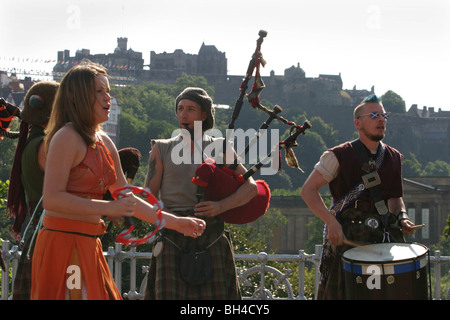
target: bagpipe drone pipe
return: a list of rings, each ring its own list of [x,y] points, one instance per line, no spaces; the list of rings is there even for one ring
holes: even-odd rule
[[[288,166],[300,169],[299,165],[292,148],[297,146],[297,139],[300,134],[304,134],[306,129],[312,128],[309,121],[305,121],[303,125],[298,125],[291,121],[287,120],[279,115],[282,111],[282,107],[276,106],[271,110],[261,104],[259,98],[260,93],[265,86],[259,73],[260,66],[266,63],[262,56],[260,49],[263,41],[267,34],[265,30],[260,30],[255,52],[250,61],[246,75],[240,87],[240,95],[235,104],[231,121],[228,126],[228,129],[234,129],[234,124],[238,117],[243,104],[243,100],[245,96],[252,107],[266,112],[269,116],[265,122],[261,125],[256,136],[249,143],[245,149],[244,156],[249,150],[252,144],[260,138],[262,130],[268,128],[270,123],[275,119],[279,120],[283,123],[290,126],[290,134],[285,140],[280,142],[265,158],[256,164],[245,173],[241,175],[235,172],[237,165],[237,159],[228,167],[217,164],[211,159],[204,160],[197,170],[195,175],[191,180],[193,184],[197,185],[197,197],[198,201],[206,200],[213,201],[218,201],[228,196],[233,193],[249,178],[262,167],[265,162],[277,148],[281,154],[281,149],[285,149],[285,158]],[[257,195],[250,200],[247,204],[227,211],[217,217],[227,223],[238,224],[244,224],[252,222],[265,214],[269,206],[271,194],[268,184],[263,180],[255,180],[258,190]],[[250,80],[255,70],[256,70],[254,83],[251,92],[247,95],[246,91]],[[224,140],[224,150],[226,150],[227,139]]]

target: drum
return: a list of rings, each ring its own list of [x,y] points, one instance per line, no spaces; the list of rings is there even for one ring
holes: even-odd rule
[[[425,300],[428,298],[427,291],[427,265],[428,263],[427,254],[429,250],[424,246],[419,244],[399,243],[379,243],[365,246],[352,248],[344,252],[342,256],[345,282],[345,293],[346,299],[365,300],[409,300],[420,299]]]

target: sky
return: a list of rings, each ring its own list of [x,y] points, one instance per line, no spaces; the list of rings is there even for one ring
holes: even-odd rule
[[[128,47],[143,54],[145,64],[150,64],[150,52],[163,53],[181,49],[186,53],[197,54],[202,44],[213,45],[220,51],[226,53],[229,75],[244,75],[255,48],[259,30],[267,31],[261,50],[267,63],[261,75],[269,75],[272,70],[277,75],[283,75],[286,68],[299,65],[310,78],[324,74],[341,75],[344,89],[374,89],[379,96],[391,89],[405,100],[407,109],[414,104],[450,111],[449,87],[450,71],[450,1],[446,0],[213,0],[42,0],[0,0],[0,10],[2,14],[0,30],[0,70],[11,67],[51,71],[58,51],[69,49],[72,57],[78,49],[89,49],[91,54],[112,53],[117,45],[117,37],[128,37]]]

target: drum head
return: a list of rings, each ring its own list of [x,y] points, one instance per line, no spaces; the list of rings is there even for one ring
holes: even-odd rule
[[[379,243],[353,248],[348,250],[343,253],[343,258],[349,260],[357,262],[370,263],[393,261],[398,261],[414,259],[423,256],[428,252],[428,248],[420,244],[400,243]]]

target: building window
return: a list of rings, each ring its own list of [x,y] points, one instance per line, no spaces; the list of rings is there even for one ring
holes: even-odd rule
[[[422,239],[429,239],[429,208],[422,208],[422,224],[426,225],[421,229],[422,231]]]

